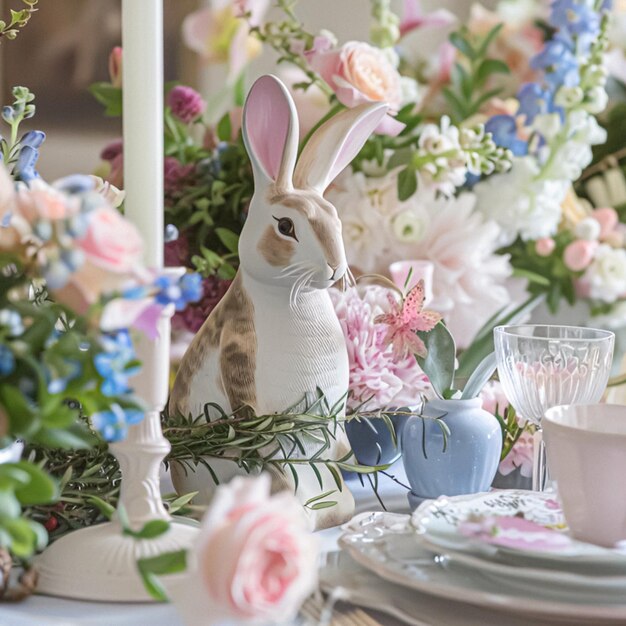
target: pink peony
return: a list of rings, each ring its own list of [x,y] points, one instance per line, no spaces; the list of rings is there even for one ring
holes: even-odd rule
[[[598,242],[580,239],[568,244],[563,253],[563,259],[567,268],[575,272],[581,271],[587,268],[593,260],[595,251],[597,247]]]
[[[121,88],[123,83],[122,76],[122,48],[118,46],[113,48],[109,56],[108,66],[110,81],[114,87]]]
[[[506,409],[509,405],[509,402],[501,386],[500,382],[494,381],[490,381],[485,386],[480,393],[480,397],[482,400],[482,408],[492,414],[503,416]]]
[[[206,103],[202,98],[200,94],[191,87],[182,86],[176,86],[168,93],[167,100],[167,104],[170,108],[173,115],[185,123],[192,123],[200,117],[206,108]]]
[[[401,82],[399,73],[380,49],[363,42],[354,41],[348,42],[339,48],[332,48],[329,40],[320,41],[316,40],[316,44],[312,50],[307,51],[305,55],[312,69],[320,74],[333,90],[340,102],[348,107],[353,107],[366,102],[386,102],[392,111],[396,111],[401,107],[402,95]],[[377,131],[385,134],[396,135],[402,130],[403,125],[387,114]]]
[[[505,476],[520,468],[520,474],[527,478],[532,476],[533,466],[533,432],[525,431],[520,437],[506,457],[499,463],[499,472]]]
[[[309,530],[305,512],[292,493],[285,492],[270,496],[270,475],[264,474],[256,478],[235,478],[229,484],[219,487],[203,520],[196,546],[197,573],[203,586],[203,594],[214,603],[214,607],[229,619],[270,623],[287,622],[294,618],[303,602],[317,586],[318,542]]]
[[[355,409],[360,406],[365,410],[373,410],[386,407],[413,406],[417,404],[422,394],[429,394],[431,390],[428,380],[419,367],[414,357],[410,355],[398,360],[393,357],[393,347],[385,344],[387,328],[383,325],[373,323],[376,316],[386,313],[388,308],[387,295],[390,290],[375,286],[366,286],[360,291],[352,288],[346,292],[331,289],[330,293],[346,340],[350,369],[349,396],[347,404],[349,409]]]

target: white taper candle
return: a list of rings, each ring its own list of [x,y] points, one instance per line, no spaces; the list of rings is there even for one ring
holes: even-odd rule
[[[164,224],[163,195],[163,11],[162,0],[122,0],[123,83],[124,186],[126,193],[125,208],[127,217],[136,225],[144,238],[145,252],[144,260],[147,266],[157,268],[163,267],[163,240]]]

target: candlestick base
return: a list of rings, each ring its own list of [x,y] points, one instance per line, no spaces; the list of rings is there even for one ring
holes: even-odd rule
[[[138,540],[132,537],[123,535],[119,522],[108,522],[76,531],[59,539],[45,550],[36,560],[35,566],[39,574],[38,593],[81,600],[112,602],[143,602],[154,601],[145,589],[137,569],[137,559],[155,556],[161,553],[190,548],[198,529],[191,523],[172,522],[169,530],[162,536],[149,540]]]

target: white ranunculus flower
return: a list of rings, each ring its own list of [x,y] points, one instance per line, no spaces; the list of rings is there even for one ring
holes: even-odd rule
[[[600,244],[597,250],[594,259],[582,278],[583,283],[589,284],[589,297],[611,303],[626,295],[626,250],[621,248],[616,249],[606,244]]]
[[[401,76],[400,80],[401,96],[401,101],[402,105],[413,103],[417,106],[421,101],[422,96],[421,96],[419,84],[415,79],[407,76]]]
[[[399,241],[403,243],[412,243],[419,242],[424,236],[427,231],[429,219],[425,212],[421,211],[416,211],[412,209],[407,209],[396,216],[392,221],[394,234]]]
[[[499,239],[499,245],[509,245],[519,236],[524,240],[533,240],[554,235],[561,218],[561,204],[569,184],[568,180],[537,180],[539,169],[535,159],[528,157],[522,157],[513,159],[513,166],[509,172],[492,176],[476,185],[473,190],[477,197],[477,208],[488,218],[495,221],[501,228]]]
[[[576,224],[574,231],[576,237],[590,241],[594,241],[599,238],[601,231],[600,223],[595,219],[591,217],[586,217]]]

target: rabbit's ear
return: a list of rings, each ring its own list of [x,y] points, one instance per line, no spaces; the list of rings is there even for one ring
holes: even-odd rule
[[[292,97],[283,83],[274,75],[265,75],[258,79],[252,87],[246,100],[243,115],[243,138],[252,163],[256,185],[275,183],[282,188],[292,189],[292,179],[298,148],[299,129],[297,112]]]
[[[388,106],[383,103],[361,105],[341,112],[324,123],[311,137],[302,151],[295,170],[294,181],[296,188],[312,188],[322,194],[335,177],[354,159],[372,132],[376,129],[388,110]]]

